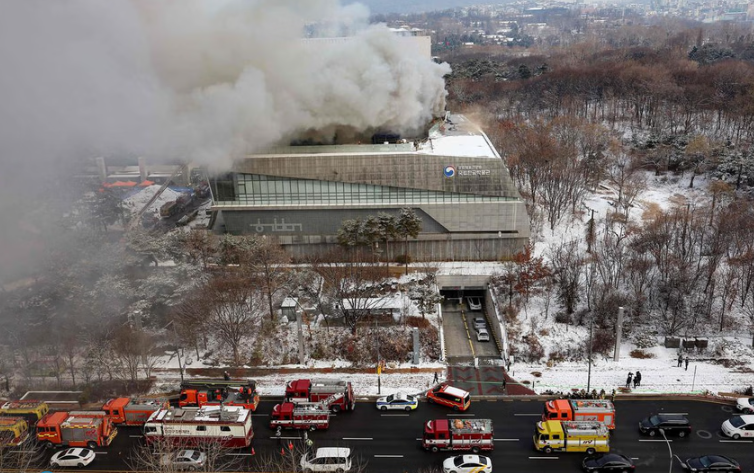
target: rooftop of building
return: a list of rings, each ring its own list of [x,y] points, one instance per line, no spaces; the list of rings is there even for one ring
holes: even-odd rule
[[[401,139],[394,143],[372,144],[353,143],[330,145],[284,146],[274,147],[252,156],[281,157],[299,155],[344,155],[415,154],[446,156],[476,157],[500,159],[499,155],[483,131],[463,115],[448,113],[444,119],[439,121],[432,126],[426,136],[419,139]]]

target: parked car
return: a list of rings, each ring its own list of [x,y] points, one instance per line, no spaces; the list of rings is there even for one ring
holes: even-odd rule
[[[489,457],[478,455],[460,455],[447,458],[443,463],[443,469],[444,473],[492,473],[492,465],[491,460]]]
[[[623,455],[612,453],[602,454],[602,455],[586,457],[581,464],[584,471],[591,473],[624,472],[629,472],[634,470],[635,466],[631,459]]]
[[[94,460],[95,456],[94,451],[86,448],[71,448],[64,450],[62,450],[53,455],[50,461],[51,468],[68,467],[75,467],[82,468],[90,464]]]
[[[480,298],[476,297],[467,297],[467,302],[468,300],[470,310],[473,311],[479,311],[483,308],[482,307]]]
[[[742,412],[750,414],[754,414],[754,397],[749,398],[741,398],[737,399],[736,405],[736,409]]]
[[[317,448],[316,451],[302,456],[300,463],[301,468],[304,473],[321,472],[331,472],[344,473],[350,471],[352,466],[351,452],[351,448],[331,447]]]
[[[485,317],[474,317],[472,321],[473,326],[475,330],[486,329],[486,322],[484,318]]]
[[[202,469],[206,461],[206,453],[196,450],[182,450],[171,454],[165,454],[161,459],[161,465],[165,467],[170,467],[176,471],[194,471]]]
[[[729,437],[737,440],[742,437],[754,437],[754,415],[744,415],[740,416],[734,416],[724,422],[721,427],[722,432]]]
[[[661,428],[667,436],[676,435],[679,437],[684,437],[690,434],[691,430],[691,426],[689,421],[684,415],[676,414],[655,414],[644,419],[639,422],[639,431],[650,436],[655,436],[659,434]]]
[[[381,410],[401,410],[410,411],[416,409],[418,406],[418,398],[415,396],[409,395],[402,393],[397,393],[395,394],[378,398],[376,402],[376,407]]]
[[[491,339],[490,338],[488,331],[484,328],[480,328],[477,332],[477,341],[483,342],[481,341],[487,342]]]
[[[686,471],[698,473],[715,472],[740,472],[741,470],[739,463],[737,461],[722,455],[705,455],[705,456],[689,458],[684,462],[682,462],[682,466]]]

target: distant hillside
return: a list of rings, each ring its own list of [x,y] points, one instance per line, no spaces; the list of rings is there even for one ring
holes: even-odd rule
[[[369,7],[373,14],[402,13],[415,13],[419,12],[443,10],[456,7],[460,7],[484,3],[477,0],[381,0],[344,0],[343,4],[361,3]]]

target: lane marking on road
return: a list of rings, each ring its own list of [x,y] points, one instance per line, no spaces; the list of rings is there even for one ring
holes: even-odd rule
[[[97,455],[105,455],[109,453],[107,452],[95,452],[97,451],[93,452]]]
[[[719,440],[719,442],[724,443],[754,443],[754,441],[750,440]]]
[[[690,414],[687,413],[663,413],[661,414],[668,415],[683,415],[685,416]]]
[[[518,441],[521,439],[515,438],[493,438],[493,441],[499,441],[503,442],[512,441]]]
[[[408,414],[381,414],[382,417],[407,417],[410,415]]]
[[[143,435],[129,435],[130,438],[139,438],[143,437]]]
[[[533,414],[521,413],[517,413],[513,415],[516,416],[534,416],[541,417],[542,414],[540,413]]]
[[[275,436],[271,436],[268,438],[272,439],[287,440],[297,440],[302,438],[298,436],[293,437],[295,436],[288,437],[288,436],[281,437]]]
[[[673,442],[673,440],[669,439],[668,440],[662,439],[640,439],[637,441],[642,442]]]
[[[254,413],[253,415],[252,413],[252,417],[267,417],[270,415],[268,414],[258,414]]]
[[[358,438],[344,437],[346,438],[342,438],[342,440],[373,440],[373,438]]]
[[[528,457],[529,459],[536,460],[557,460],[560,458],[558,457]]]
[[[405,456],[401,455],[381,455],[375,454],[374,457],[377,458],[402,458]]]
[[[639,460],[639,457],[632,457],[629,459],[634,460]]]
[[[458,417],[471,417],[475,416],[475,414],[455,413],[449,413],[445,415],[447,416]]]

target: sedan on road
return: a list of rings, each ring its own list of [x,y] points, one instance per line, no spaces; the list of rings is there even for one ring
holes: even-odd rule
[[[744,415],[740,416],[734,416],[724,422],[721,427],[722,432],[727,436],[736,440],[742,437],[754,437],[754,415]]]
[[[740,472],[741,470],[739,463],[737,461],[722,455],[705,455],[705,456],[689,458],[681,464],[686,471],[703,473],[712,472]]]
[[[172,454],[167,454],[162,457],[161,462],[161,466],[171,468],[177,471],[196,471],[202,468],[206,461],[206,454],[197,450],[182,450]]]
[[[490,338],[488,331],[484,328],[480,328],[477,332],[477,341],[482,342],[482,341],[489,342]]]
[[[444,473],[492,473],[492,465],[491,460],[489,457],[477,455],[461,455],[448,458],[443,462],[443,469]]]
[[[388,396],[377,398],[376,405],[377,409],[384,410],[401,410],[410,411],[416,409],[418,406],[418,398],[415,396],[409,395],[402,393],[397,393]]]
[[[626,456],[614,453],[609,453],[597,456],[590,456],[585,458],[582,463],[583,470],[590,473],[601,473],[616,472],[627,473],[634,470],[635,466],[631,460]]]
[[[482,307],[480,298],[476,297],[469,297],[467,298],[469,305],[469,307],[471,311],[480,311]]]
[[[754,397],[749,398],[741,398],[737,399],[736,406],[737,410],[745,413],[754,414]]]
[[[71,448],[64,450],[62,450],[53,455],[50,461],[50,465],[54,468],[65,467],[77,467],[81,468],[90,464],[95,459],[95,454],[92,450],[84,448]]]

